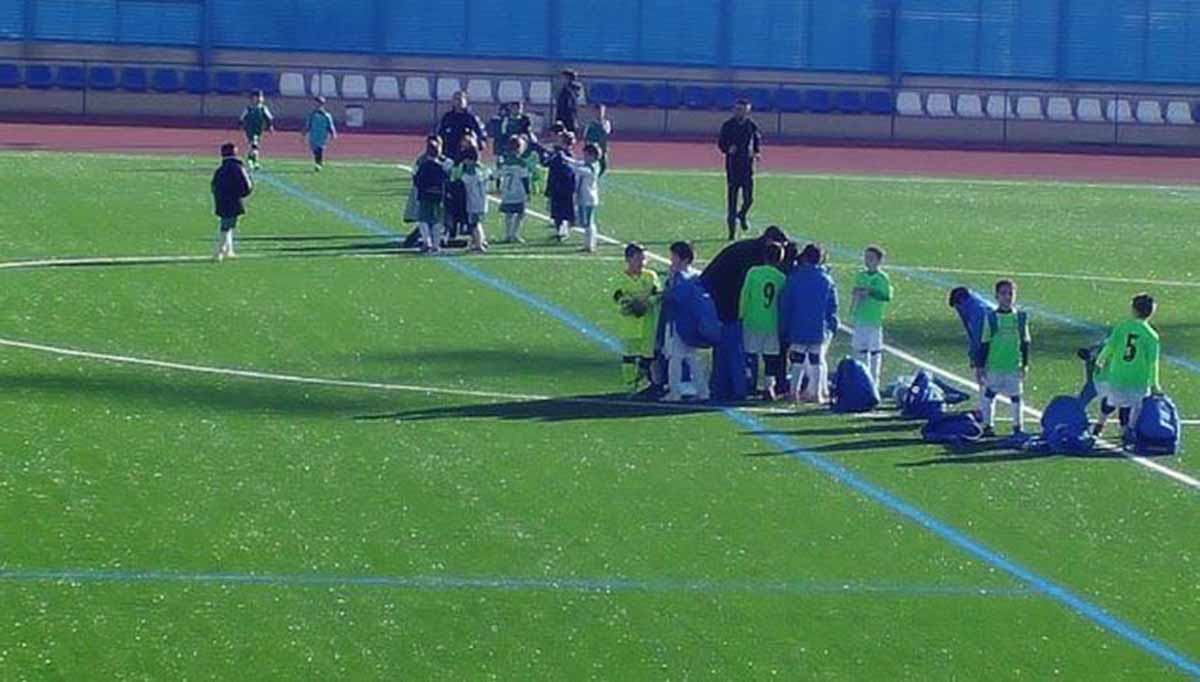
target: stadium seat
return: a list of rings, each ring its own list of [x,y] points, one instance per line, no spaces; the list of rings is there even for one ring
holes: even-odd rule
[[[697,110],[710,108],[712,104],[712,96],[710,91],[704,87],[692,85],[694,86],[685,86],[682,91],[683,103],[684,107]]]
[[[664,109],[675,109],[681,106],[682,102],[682,94],[679,88],[665,84],[655,86],[652,90],[652,99],[654,106]]]
[[[113,67],[107,66],[93,66],[88,69],[88,87],[93,90],[106,91],[117,89],[117,72]]]
[[[400,88],[398,79],[393,76],[378,76],[374,78],[372,86],[372,94],[375,99],[395,101],[400,99]]]
[[[860,114],[864,112],[865,108],[862,93],[856,90],[843,90],[833,94],[834,109],[839,112],[847,114]]]
[[[641,108],[649,106],[651,102],[651,94],[649,89],[642,83],[630,83],[623,85],[620,92],[621,96],[620,99],[623,104],[630,107]]]
[[[955,114],[952,105],[951,96],[947,93],[935,92],[927,95],[926,100],[926,110],[929,116],[943,118],[953,117]]]
[[[718,86],[712,90],[712,100],[713,104],[716,108],[724,110],[731,109],[738,98],[738,93],[732,87],[726,86]]]
[[[919,93],[908,91],[903,91],[897,94],[896,110],[898,114],[902,116],[920,116],[924,115],[924,111]]]
[[[485,79],[481,79],[473,78],[468,80],[466,88],[467,96],[471,102],[486,103],[494,103],[492,81]]]
[[[776,105],[779,110],[788,113],[801,113],[804,109],[804,96],[803,91],[789,88],[782,88],[776,91],[774,99]]]
[[[285,72],[280,75],[278,87],[280,94],[285,97],[303,97],[307,96],[304,74],[293,72]]]
[[[498,85],[497,94],[499,101],[507,103],[518,102],[523,102],[525,98],[523,84],[517,80],[501,80]]]
[[[763,112],[772,111],[774,107],[774,104],[771,91],[765,88],[759,87],[750,87],[739,92],[739,98],[743,98],[749,101],[754,110]]]
[[[215,74],[214,83],[214,89],[218,94],[227,95],[237,95],[244,94],[242,84],[242,77],[240,72],[230,71],[220,71]]]
[[[538,80],[530,82],[529,89],[529,102],[536,105],[549,105],[552,101],[552,85],[550,81]]]
[[[985,110],[988,117],[992,119],[1007,119],[1013,117],[1012,100],[1006,95],[999,95],[993,94],[987,96]]]
[[[310,79],[310,92],[314,97],[319,95],[328,98],[334,98],[338,97],[337,81],[335,75],[330,73],[321,73],[317,74],[313,74]]]
[[[462,87],[460,79],[452,77],[438,77],[436,81],[436,97],[438,101],[448,102],[456,92],[462,91]]]
[[[404,82],[404,99],[408,101],[432,101],[432,97],[429,80],[427,78],[418,76],[408,76]]]
[[[63,89],[74,90],[82,90],[85,86],[85,72],[82,67],[74,66],[62,66],[58,68],[56,82],[56,86]]]
[[[164,68],[155,68],[151,75],[151,89],[156,92],[163,93],[174,93],[180,91],[182,87],[178,71],[174,69]]]
[[[1101,103],[1098,98],[1085,97],[1077,100],[1076,107],[1076,114],[1079,121],[1086,122],[1103,122],[1104,120]]]
[[[865,93],[864,104],[864,108],[867,113],[877,115],[890,115],[894,113],[894,106],[893,99],[890,93],[885,91],[869,91]]]
[[[608,106],[616,105],[620,100],[620,94],[617,84],[602,81],[590,84],[588,88],[593,101]]]
[[[193,94],[207,94],[210,90],[210,79],[209,75],[206,71],[194,70],[184,71],[184,87],[187,92]]]
[[[834,111],[833,97],[830,91],[823,89],[807,89],[805,92],[805,109],[810,112],[817,113],[830,113]]]
[[[53,84],[53,74],[50,67],[42,65],[31,65],[26,67],[25,72],[25,82],[27,87],[34,89],[49,89]]]
[[[148,88],[148,81],[146,69],[139,67],[127,67],[120,70],[120,89],[131,92],[145,92]]]
[[[1172,101],[1168,103],[1166,110],[1166,119],[1168,123],[1176,125],[1191,125],[1193,122],[1190,107],[1187,102],[1179,101]]]
[[[1133,123],[1135,122],[1130,101],[1125,99],[1108,100],[1105,109],[1105,116],[1108,121],[1120,123]]]
[[[1193,122],[1200,123],[1200,102],[1193,102],[1191,105],[1191,110]],[[27,73],[27,82],[28,80],[28,71]]]
[[[20,69],[16,64],[0,64],[0,88],[15,88],[20,86],[22,82]]]
[[[1047,101],[1046,114],[1049,119],[1055,121],[1074,121],[1074,116],[1070,99],[1059,96],[1052,96]]]
[[[978,94],[970,93],[958,95],[955,102],[955,111],[958,117],[962,118],[977,119],[984,117],[983,102],[982,98]]]
[[[346,99],[364,100],[369,98],[368,87],[368,83],[366,77],[360,74],[350,74],[343,77],[342,82],[342,97]]]
[[[246,74],[245,79],[247,92],[252,92],[258,90],[262,90],[266,96],[273,96],[279,94],[279,81],[273,73],[265,72],[251,72]]]
[[[1141,123],[1148,124],[1163,124],[1164,122],[1162,107],[1160,102],[1156,100],[1139,100],[1135,111],[1137,120]]]
[[[1025,120],[1041,120],[1044,118],[1041,100],[1038,96],[1026,96],[1017,97],[1016,108],[1016,113],[1018,118]]]

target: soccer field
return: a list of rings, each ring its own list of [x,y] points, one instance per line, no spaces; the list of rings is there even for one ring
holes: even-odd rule
[[[1200,674],[1200,465],[1193,452],[1142,463],[1110,452],[1080,459],[994,450],[957,454],[921,442],[918,423],[883,415],[844,418],[815,408],[664,406],[624,401],[613,337],[620,331],[608,284],[621,266],[617,244],[589,257],[553,242],[543,221],[527,220],[524,247],[495,245],[490,255],[423,257],[394,249],[409,176],[388,164],[336,163],[318,176],[303,162],[269,159],[238,232],[240,259],[212,263],[211,158],[0,153],[0,255],[0,679],[959,679],[1186,679]],[[1033,408],[1080,388],[1083,367],[1073,353],[1126,315],[1131,295],[1148,290],[1159,300],[1164,385],[1186,419],[1200,419],[1200,257],[1196,244],[1199,188],[766,174],[758,182],[754,218],[828,245],[845,304],[862,246],[885,246],[897,297],[886,324],[887,341],[924,364],[966,376],[965,339],[945,292],[956,283],[987,291],[1000,275],[1013,275],[1034,336],[1028,398]],[[675,239],[694,239],[701,260],[723,247],[723,177],[704,172],[618,171],[602,184],[601,233],[663,253]],[[913,365],[889,355],[884,375],[911,373]],[[830,356],[835,363],[849,348],[842,335]]]

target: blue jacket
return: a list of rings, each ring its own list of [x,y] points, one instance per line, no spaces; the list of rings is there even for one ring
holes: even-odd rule
[[[720,340],[721,325],[712,298],[701,283],[698,275],[694,273],[679,273],[670,277],[663,295],[660,322],[664,333],[669,324],[674,324],[676,333],[689,346],[705,348],[715,346]]]
[[[788,344],[811,345],[823,343],[827,336],[835,335],[839,325],[836,285],[825,267],[807,265],[796,268],[788,275],[779,304],[779,320],[782,339]]]
[[[968,342],[968,356],[972,367],[979,367],[978,358],[984,325],[990,312],[996,310],[995,306],[974,292],[969,292],[969,297],[964,301],[955,307],[967,334]]]

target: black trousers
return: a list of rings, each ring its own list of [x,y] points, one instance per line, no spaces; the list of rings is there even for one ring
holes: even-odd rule
[[[727,223],[731,239],[735,234],[737,221],[746,219],[753,203],[754,178],[752,172],[746,172],[734,175],[727,172]],[[738,196],[740,192],[741,198],[741,205],[739,210],[738,203]]]

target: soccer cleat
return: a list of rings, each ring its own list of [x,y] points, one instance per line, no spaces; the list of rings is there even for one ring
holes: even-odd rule
[[[995,438],[996,434],[994,428],[990,426],[985,426],[982,431],[981,438]]]
[[[742,232],[748,232],[750,229],[750,225],[746,216],[742,215],[744,216],[739,216],[739,221]]]

